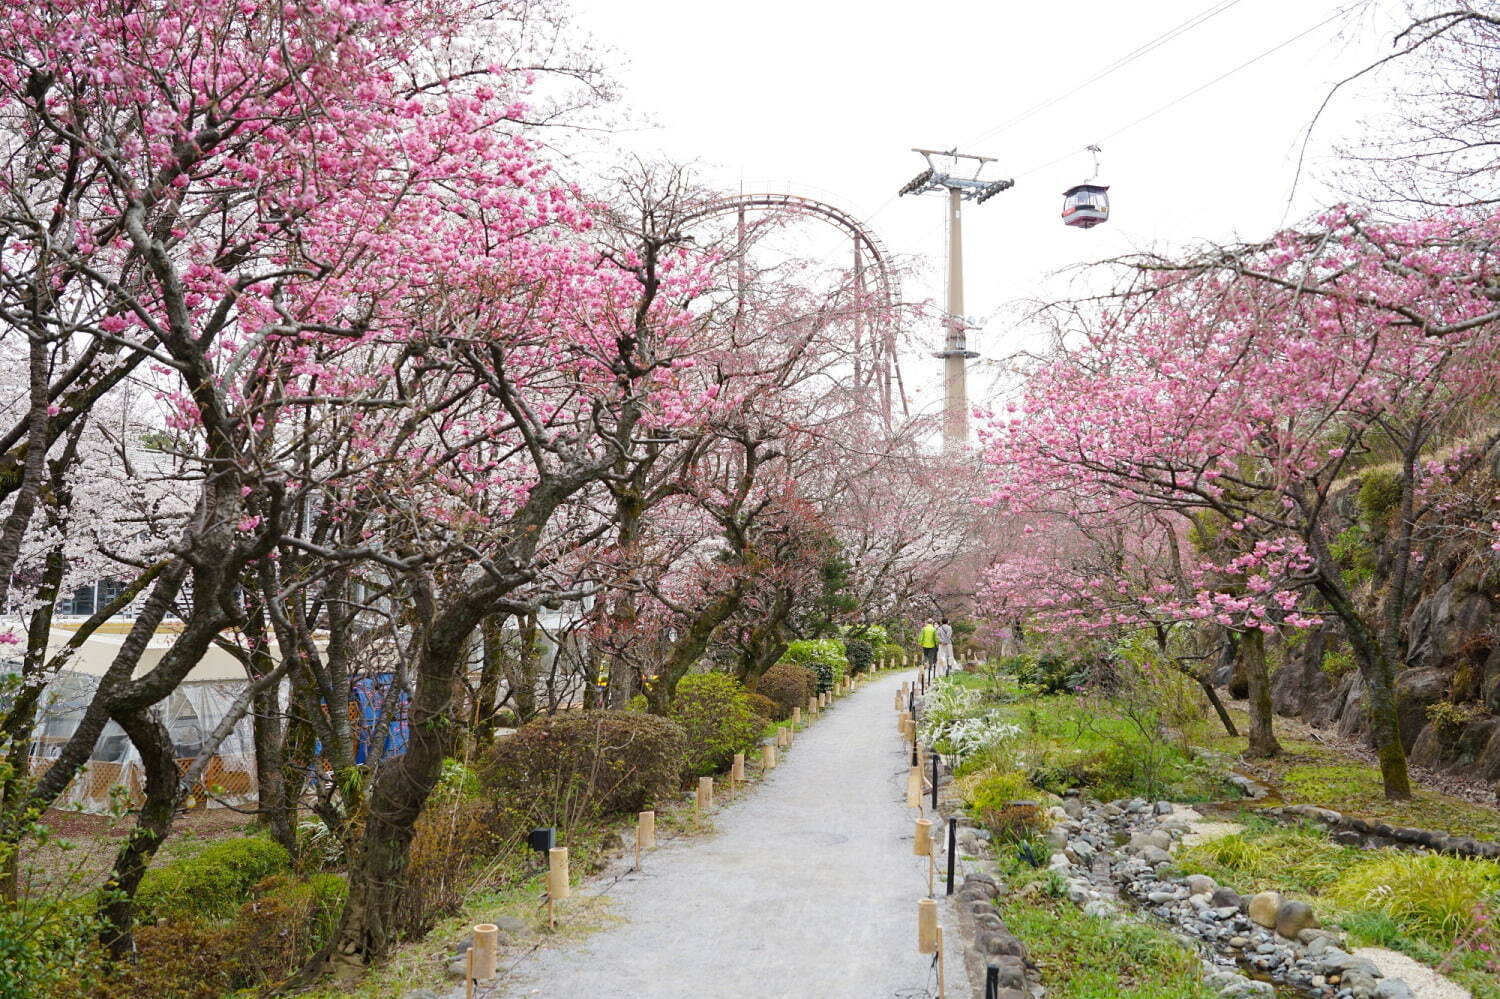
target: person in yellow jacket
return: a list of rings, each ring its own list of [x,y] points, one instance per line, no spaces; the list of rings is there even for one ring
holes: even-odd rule
[[[924,664],[928,666],[934,665],[937,661],[939,640],[937,629],[932,618],[928,616],[925,620],[919,635],[919,643],[922,649]]]

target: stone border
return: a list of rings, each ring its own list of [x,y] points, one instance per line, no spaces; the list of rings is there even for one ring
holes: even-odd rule
[[[1344,845],[1367,847],[1392,847],[1404,849],[1424,849],[1470,859],[1500,859],[1500,842],[1455,836],[1439,831],[1397,826],[1344,815],[1331,809],[1302,804],[1253,809],[1256,814],[1283,821],[1310,819],[1322,823],[1333,831],[1332,839]]]

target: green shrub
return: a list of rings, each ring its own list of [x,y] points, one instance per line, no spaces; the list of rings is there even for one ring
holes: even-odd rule
[[[528,817],[544,823],[567,826],[584,817],[634,813],[675,794],[684,754],[684,732],[673,722],[654,715],[615,711],[585,711],[538,717],[497,742],[481,765],[480,780],[491,793]]]
[[[1382,469],[1371,469],[1362,474],[1357,498],[1362,520],[1368,525],[1378,530],[1387,527],[1400,505],[1402,488],[1401,475],[1397,471]]]
[[[907,650],[902,645],[888,642],[882,642],[876,648],[876,652],[880,660],[898,665],[902,657],[907,654]]]
[[[1450,947],[1456,938],[1475,929],[1476,914],[1482,911],[1480,904],[1500,897],[1500,863],[1434,854],[1392,851],[1387,856],[1358,863],[1327,889],[1327,896],[1348,910],[1378,913],[1394,919],[1408,935],[1442,949]]]
[[[1017,772],[989,771],[972,780],[972,785],[965,789],[966,798],[975,814],[982,814],[986,811],[1003,807],[1015,801],[1035,800],[1039,795],[1025,775]]]
[[[685,676],[679,683],[668,715],[680,726],[686,738],[686,752],[683,773],[688,776],[705,776],[720,772],[728,767],[735,753],[750,751],[758,739],[759,731],[744,688],[730,676],[721,672]]]
[[[793,708],[805,705],[812,691],[814,679],[811,673],[806,667],[794,663],[782,662],[771,667],[755,682],[755,691],[773,701],[778,709],[778,713],[772,716],[772,720],[783,720],[791,716]]]
[[[1085,677],[1085,669],[1080,665],[1056,653],[1046,653],[1039,655],[1023,655],[1012,657],[1009,661],[1010,670],[1019,682],[1038,688],[1041,693],[1047,695],[1071,692],[1076,686],[1081,685]]]
[[[1044,808],[1039,804],[1028,802],[1011,802],[993,808],[989,808],[979,813],[979,819],[990,832],[995,842],[1013,844],[1032,840],[1051,827],[1052,823]]]
[[[255,897],[241,906],[232,922],[217,924],[192,917],[139,927],[135,934],[136,960],[119,965],[106,993],[115,999],[218,999],[235,991],[283,981],[305,963],[331,939],[348,893],[344,878],[326,873],[301,882],[283,875],[269,878],[254,887]]]
[[[874,653],[871,643],[862,639],[851,638],[843,640],[845,657],[849,665],[849,672],[856,675],[867,672],[871,669]]]
[[[97,927],[89,909],[80,914],[71,905],[46,902],[26,904],[0,905],[0,999],[37,999],[41,997],[82,995],[89,991],[101,969],[101,955],[95,944]]]
[[[218,999],[236,990],[244,976],[238,961],[234,959],[236,929],[232,926],[211,924],[189,919],[138,927],[133,935],[137,950],[135,961],[121,963],[109,983],[109,996],[122,999]]]
[[[225,920],[232,917],[257,883],[288,868],[291,860],[284,848],[268,839],[259,837],[247,837],[212,843],[195,855],[147,871],[136,893],[137,917],[142,924],[164,919],[176,920],[190,918]]]
[[[816,681],[813,693],[831,692],[836,682],[847,674],[848,666],[842,643],[834,639],[793,640],[780,660],[807,666],[813,673]]]
[[[770,698],[758,692],[749,692],[745,696],[753,714],[767,723],[778,719],[780,712],[780,706]],[[758,728],[765,728],[762,723]]]

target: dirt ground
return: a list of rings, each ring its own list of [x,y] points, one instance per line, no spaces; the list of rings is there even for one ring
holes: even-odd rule
[[[1372,748],[1361,740],[1346,738],[1333,729],[1317,728],[1295,718],[1277,715],[1274,720],[1275,732],[1282,737],[1322,744],[1371,766],[1378,766],[1378,760]],[[1409,773],[1418,786],[1459,798],[1474,804],[1494,806],[1497,795],[1485,781],[1441,773],[1413,765],[1408,762]],[[1248,716],[1248,701],[1226,701],[1227,706]]]
[[[123,838],[135,827],[135,815],[108,816],[51,808],[42,820],[46,833],[23,846],[20,867],[22,893],[28,895],[66,896],[80,894],[98,886],[108,871]],[[211,841],[244,834],[253,821],[250,817],[226,808],[207,808],[182,814],[174,823],[172,834],[158,856],[158,863],[192,854]]]

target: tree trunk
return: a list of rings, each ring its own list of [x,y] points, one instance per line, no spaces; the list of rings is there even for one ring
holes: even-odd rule
[[[503,629],[506,615],[493,614],[485,617],[481,623],[482,647],[482,658],[481,676],[475,695],[475,703],[473,709],[473,740],[476,748],[484,748],[493,744],[498,708],[499,683],[502,676],[505,653]]]
[[[1239,733],[1210,679],[1193,674],[1193,679],[1197,682],[1216,713],[1229,736],[1238,737]]]
[[[375,776],[367,797],[364,832],[349,859],[349,895],[343,916],[329,949],[327,963],[344,979],[359,974],[366,965],[383,957],[394,939],[394,916],[405,887],[406,868],[416,820],[441,771],[454,705],[454,683],[469,635],[483,616],[473,608],[476,601],[460,601],[435,618],[430,612],[431,598],[417,600],[423,619],[432,622],[419,648],[415,690],[410,707],[409,738],[405,754],[385,762]]]
[[[1247,755],[1253,758],[1272,758],[1282,751],[1274,733],[1271,691],[1264,646],[1264,633],[1253,627],[1242,634],[1239,641],[1240,659],[1244,664],[1248,690],[1250,723]]]
[[[1380,764],[1385,795],[1390,800],[1409,800],[1412,795],[1405,753],[1401,740],[1394,688],[1394,667],[1342,588],[1321,571],[1315,584],[1330,608],[1341,620],[1367,688],[1372,737]]]
[[[145,774],[144,801],[134,828],[119,851],[101,896],[98,911],[100,919],[99,940],[114,960],[122,959],[133,951],[134,895],[157,850],[168,835],[181,792],[180,780],[169,734],[163,725],[141,710],[116,717],[139,753]]]
[[[537,702],[538,658],[535,648],[537,620],[534,612],[517,618],[519,648],[515,660],[507,660],[507,680],[518,723],[523,724],[534,718],[538,713]]]
[[[649,709],[654,714],[666,714],[679,681],[702,656],[718,627],[737,610],[743,598],[743,586],[737,581],[727,593],[722,594],[699,611],[672,647],[655,682],[647,691]]]

